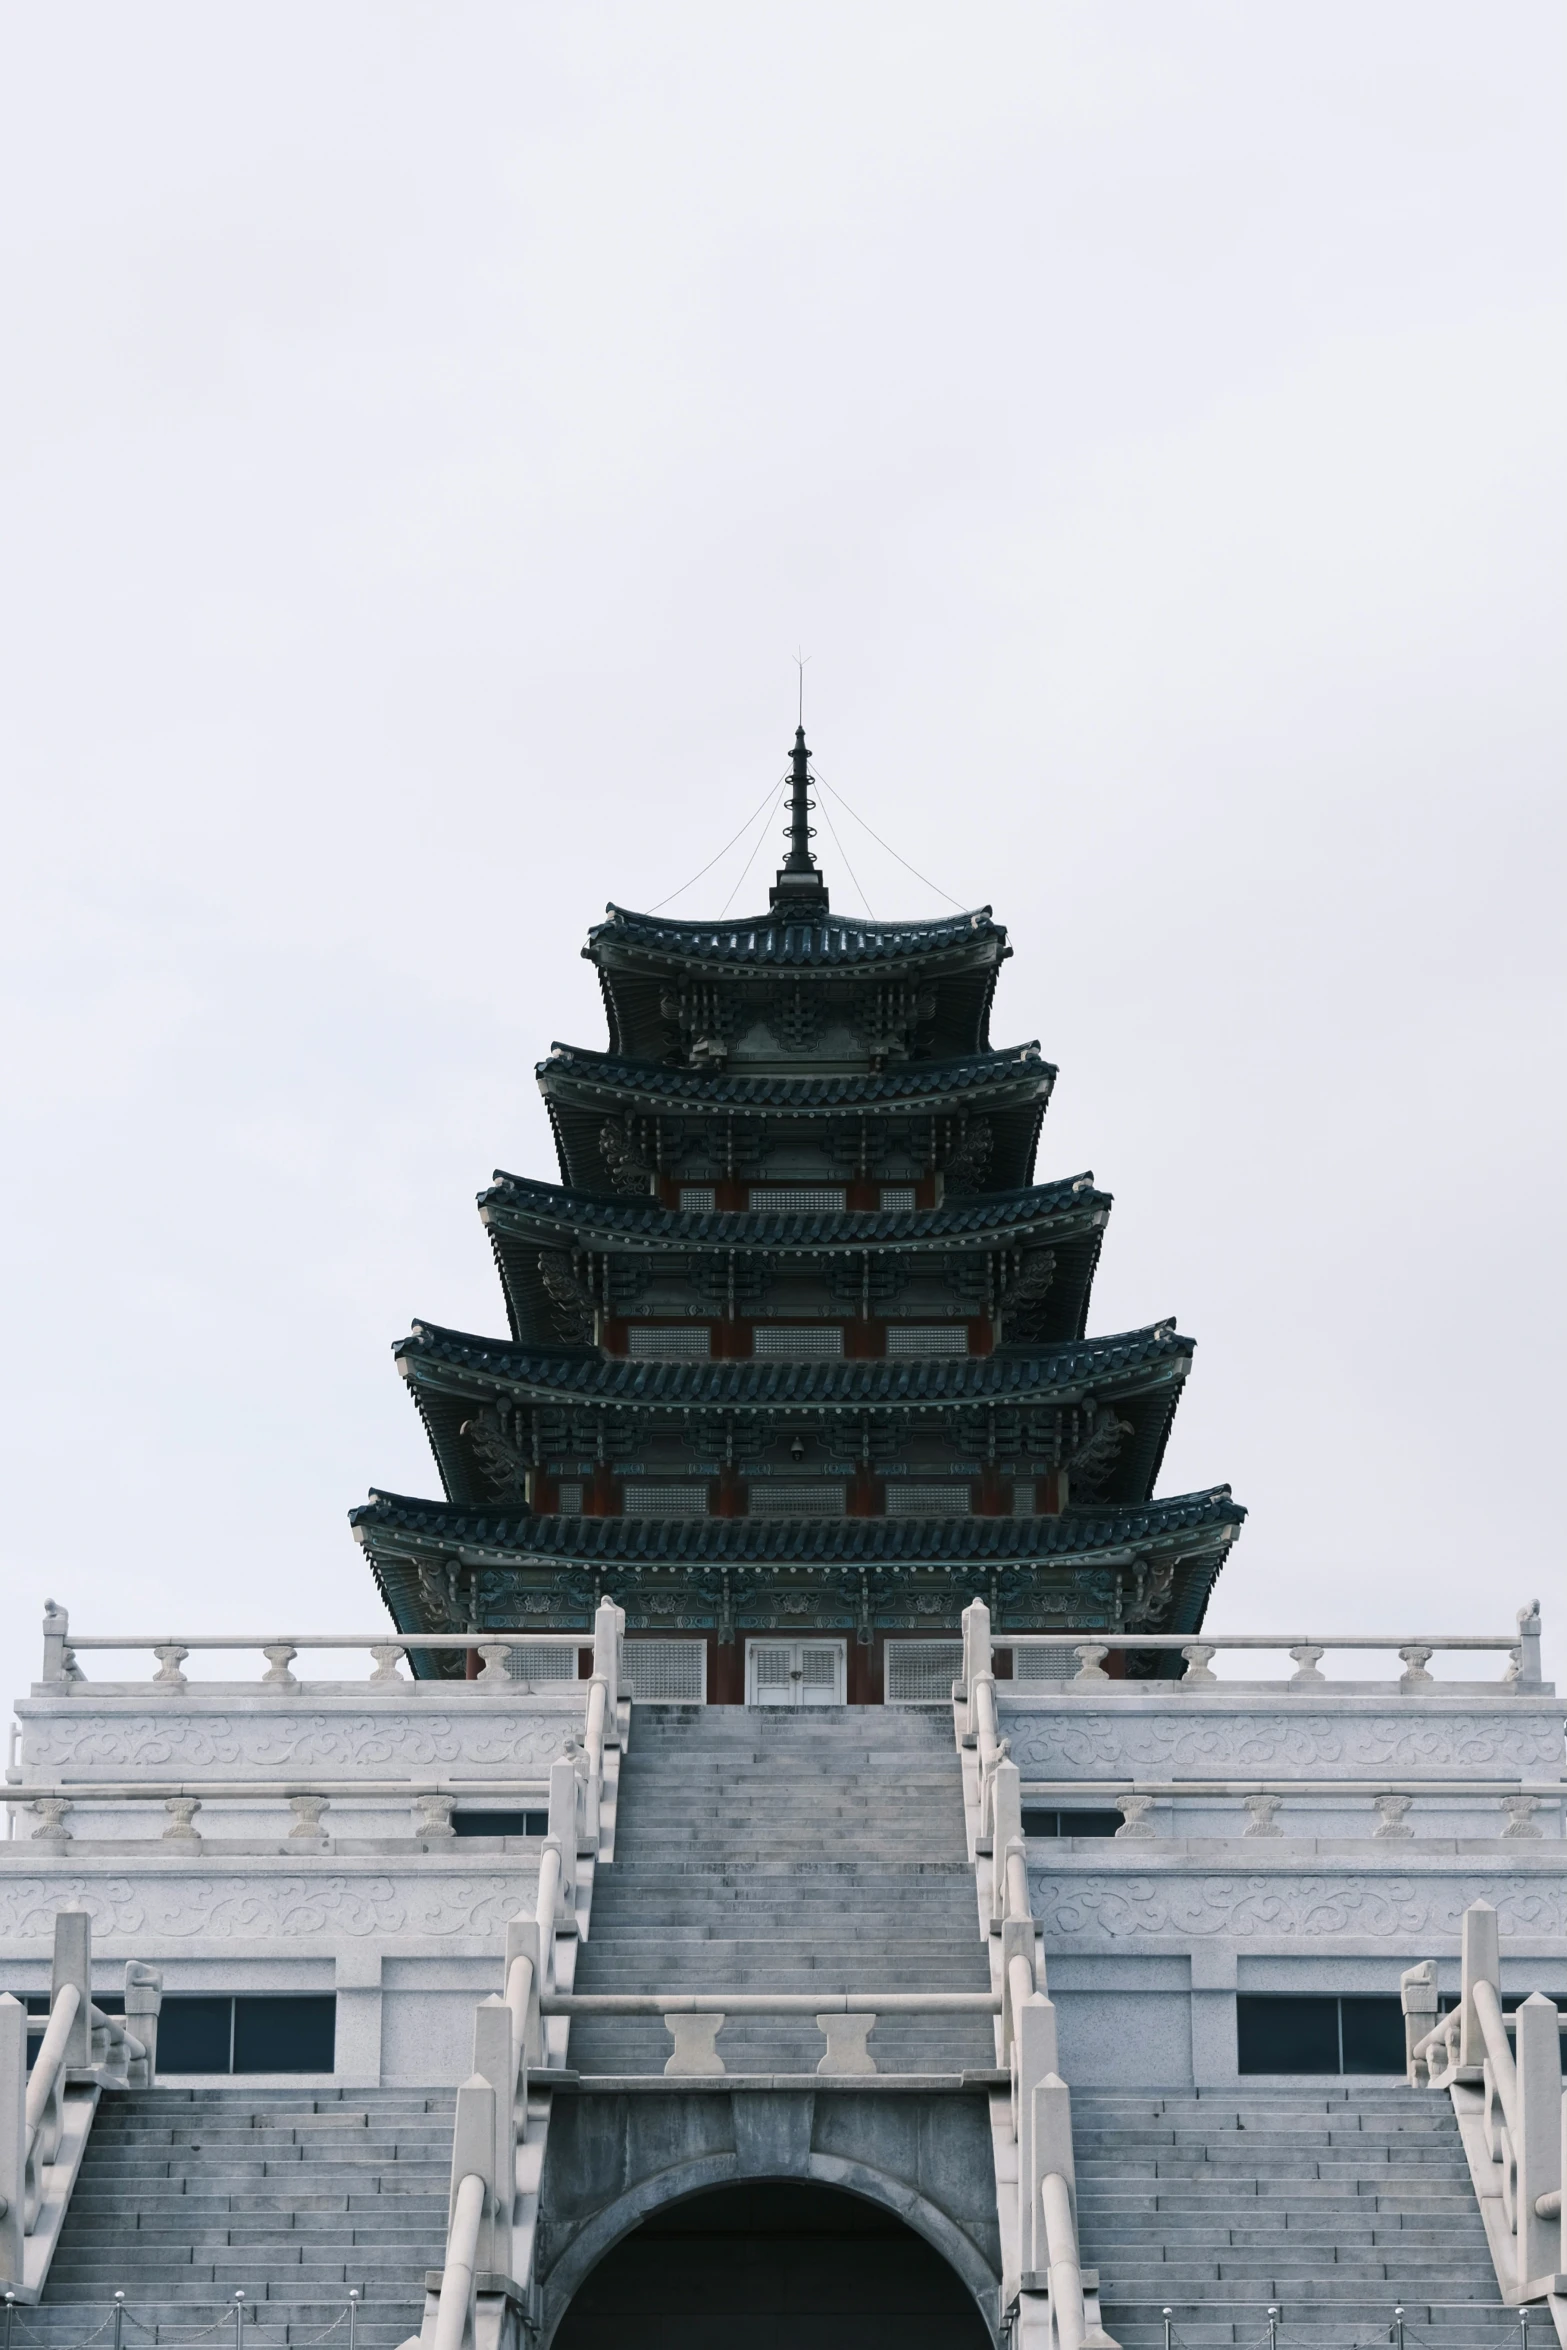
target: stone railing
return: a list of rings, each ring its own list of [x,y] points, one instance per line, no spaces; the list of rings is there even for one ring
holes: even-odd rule
[[[1560,2034],[1567,2023],[1551,2001],[1536,1992],[1507,2015],[1501,2005],[1499,1919],[1491,1905],[1478,1901],[1465,1910],[1462,1922],[1459,2004],[1439,2021],[1436,1965],[1427,1960],[1401,1977],[1410,2081],[1451,2095],[1503,2298],[1512,2307],[1548,2301],[1560,2336],[1567,2341],[1567,2268],[1562,2205],[1567,2168],[1567,2105],[1564,2101]]]
[[[997,2014],[1002,2009],[999,1995],[982,1992],[868,1992],[781,1994],[712,1993],[553,1995],[542,2001],[545,2016],[661,2016],[675,2046],[663,2069],[665,2077],[730,2075],[714,2043],[726,2022],[735,2017],[812,2017],[827,2046],[815,2069],[817,2077],[879,2075],[867,2042],[882,2016],[904,2015]],[[892,2076],[904,2081],[925,2076],[903,2076]]]
[[[1022,1798],[1029,1805],[1118,1809],[1123,1817],[1114,1839],[1149,1840],[1156,1834],[1148,1816],[1157,1808],[1171,1813],[1172,1835],[1224,1836],[1232,1823],[1184,1828],[1180,1813],[1199,1807],[1209,1815],[1215,1805],[1239,1805],[1246,1816],[1233,1822],[1234,1833],[1247,1838],[1289,1836],[1291,1813],[1366,1809],[1364,1831],[1369,1840],[1407,1840],[1418,1835],[1433,1809],[1445,1822],[1426,1831],[1434,1835],[1541,1840],[1537,1814],[1558,1818],[1567,1799],[1567,1781],[1432,1774],[1416,1778],[1273,1778],[1219,1777],[1200,1779],[1079,1778],[1023,1781]],[[1300,1826],[1296,1832],[1314,1838],[1329,1832],[1318,1826]],[[1361,1822],[1332,1832],[1359,1834]],[[1488,1824],[1471,1816],[1482,1807]]]
[[[290,1695],[312,1686],[336,1689],[346,1684],[304,1682],[291,1668],[302,1654],[331,1652],[368,1656],[374,1669],[348,1685],[357,1693],[393,1692],[407,1698],[411,1687],[437,1691],[444,1702],[463,1687],[478,1686],[493,1695],[499,1684],[518,1694],[546,1693],[570,1686],[581,1678],[580,1652],[592,1650],[592,1676],[605,1671],[596,1635],[486,1630],[455,1634],[376,1632],[347,1635],[306,1634],[264,1637],[201,1635],[71,1635],[67,1610],[48,1600],[43,1620],[43,1658],[40,1686],[57,1690],[88,1679],[80,1660],[83,1653],[146,1654],[155,1659],[156,1671],[136,1681],[93,1686],[173,1694],[255,1688]],[[182,1669],[193,1654],[251,1654],[266,1660],[261,1677],[234,1683],[191,1679]],[[413,1654],[461,1654],[478,1659],[480,1668],[470,1681],[446,1677],[413,1683],[400,1667]]]
[[[474,2011],[472,2072],[457,2090],[446,2245],[442,2268],[428,2278],[422,2333],[403,2350],[516,2350],[535,2336],[537,2316],[533,2253],[538,2197],[551,2106],[543,2094],[530,2104],[530,2090],[563,2073],[566,2025],[552,2048],[547,2025],[569,1998],[581,1919],[577,1901],[578,1860],[604,1855],[604,1796],[609,1751],[616,1746],[625,1613],[606,1599],[596,1612],[587,1716],[582,1744],[553,1762],[549,1778],[549,1822],[533,1911],[516,1914],[507,1927],[500,1994],[487,1997]]]
[[[493,1774],[390,1778],[302,1772],[289,1775],[169,1776],[47,1778],[9,1766],[3,1796],[13,1819],[25,1808],[37,1822],[24,1841],[55,1851],[82,1845],[234,1857],[246,1852],[306,1853],[389,1849],[396,1839],[378,1834],[377,1810],[404,1809],[403,1843],[418,1851],[452,1840],[457,1806],[534,1799],[549,1806],[545,1845],[556,1844],[559,1898],[570,1904],[578,1848],[597,1850],[607,1749],[618,1744],[624,1615],[611,1601],[601,1603],[590,1635],[496,1637],[375,1635],[360,1643],[377,1663],[367,1682],[301,1683],[289,1668],[300,1650],[351,1648],[346,1637],[303,1635],[286,1643],[193,1638],[187,1642],[140,1642],[108,1636],[69,1643],[65,1611],[50,1603],[45,1619],[44,1689],[69,1693],[83,1681],[74,1648],[117,1650],[145,1646],[160,1660],[152,1682],[89,1685],[93,1695],[162,1692],[168,1695],[272,1691],[303,1705],[314,1691],[411,1698],[421,1689],[397,1669],[404,1652],[425,1647],[476,1650],[485,1663],[474,1681],[425,1683],[445,1705],[469,1689],[484,1697],[537,1695],[534,1684],[511,1677],[506,1660],[535,1648],[569,1665],[570,1678],[536,1685],[584,1704],[581,1737],[568,1736],[546,1779]],[[260,1683],[190,1683],[180,1668],[192,1649],[243,1649],[249,1645],[266,1655],[270,1667]],[[246,1817],[269,1807],[292,1815],[281,1837],[244,1836]],[[356,1833],[338,1837],[325,1824],[334,1803],[362,1816]],[[115,1824],[113,1836],[81,1836],[79,1815],[107,1812]],[[150,1806],[167,1815],[144,1838],[123,1833]],[[231,1832],[226,1836],[204,1834],[196,1818],[208,1805]],[[581,1650],[593,1667],[585,1682],[578,1669]]]
[[[1519,1611],[1515,1636],[1369,1636],[1308,1637],[1279,1634],[1215,1635],[1124,1633],[999,1634],[996,1643],[1014,1651],[1014,1670],[1009,1696],[1074,1688],[1104,1689],[1110,1683],[1129,1693],[1178,1687],[1187,1690],[1242,1690],[1257,1686],[1299,1692],[1335,1689],[1433,1695],[1464,1690],[1471,1685],[1440,1681],[1427,1668],[1437,1655],[1501,1653],[1508,1663],[1498,1682],[1485,1684],[1535,1691],[1542,1687],[1540,1610],[1538,1601]],[[1334,1651],[1396,1654],[1404,1670],[1395,1680],[1334,1682],[1321,1669],[1322,1659]],[[1292,1674],[1260,1684],[1222,1678],[1211,1669],[1214,1657],[1246,1652],[1286,1654],[1296,1667]],[[1107,1658],[1151,1654],[1177,1654],[1185,1660],[1185,1672],[1168,1680],[1131,1679],[1105,1671]],[[1019,1668],[1024,1659],[1077,1659],[1075,1675],[1032,1674]],[[965,1634],[961,1692],[968,1703],[974,1671],[981,1668]],[[991,1648],[986,1643],[982,1670],[992,1670]]]
[[[70,1823],[79,1813],[158,1805],[167,1816],[167,1826],[149,1823],[146,1837],[115,1835],[113,1850],[150,1843],[204,1850],[216,1858],[244,1851],[340,1850],[325,1824],[334,1803],[412,1812],[407,1841],[418,1848],[454,1839],[453,1812],[467,1800],[505,1798],[544,1805],[551,1791],[548,1779],[475,1778],[341,1779],[306,1774],[279,1780],[250,1779],[29,1782],[19,1773],[5,1785],[4,1800],[11,1808],[31,1811],[39,1820],[25,1841],[55,1849],[83,1840]],[[210,1805],[229,1826],[243,1825],[245,1810],[287,1808],[294,1818],[283,1840],[241,1836],[211,1837],[196,1825],[197,1815]],[[596,1781],[590,1768],[584,1772],[583,1805],[596,1804],[602,1775],[602,1745]],[[570,1740],[565,1754],[573,1762],[580,1749]],[[376,1837],[376,1850],[390,1840]]]
[[[1007,2115],[1015,2156],[1015,2195],[998,2158],[998,2215],[1002,2223],[1003,2307],[1010,2317],[1012,2350],[1117,2350],[1101,2323],[1097,2271],[1083,2266],[1078,2234],[1070,2091],[1059,2070],[1056,2008],[1048,1995],[1040,1929],[1032,1913],[1021,1814],[1021,1777],[999,1733],[989,1610],[978,1600],[963,1611],[963,1671],[954,1693],[958,1745],[974,1755],[973,1837],[981,1924],[991,1939],[993,1977],[999,1977],[999,2055],[1011,2074]]]
[[[110,2015],[92,2003],[91,1914],[68,1908],[56,1914],[50,2008],[39,2051],[28,2073],[28,2018],[21,2003],[8,1994],[0,1996],[0,2278],[8,2301],[35,2303],[42,2294],[102,2090],[153,2086],[155,2080],[157,2025],[161,2001],[161,1975],[150,1966],[132,1960],[125,1967],[124,2018]]]

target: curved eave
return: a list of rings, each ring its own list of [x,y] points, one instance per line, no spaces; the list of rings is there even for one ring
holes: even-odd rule
[[[394,1356],[409,1381],[480,1399],[567,1401],[589,1407],[683,1410],[734,1407],[788,1411],[857,1410],[882,1404],[907,1409],[950,1410],[954,1405],[1040,1401],[1069,1404],[1183,1382],[1196,1345],[1168,1323],[1048,1348],[1004,1350],[988,1356],[861,1360],[668,1362],[610,1359],[584,1349],[543,1350],[514,1346],[420,1322],[394,1348]]]
[[[841,1575],[847,1568],[882,1586],[929,1572],[970,1576],[981,1593],[997,1576],[1071,1589],[1073,1576],[1097,1567],[1168,1569],[1166,1596],[1138,1629],[1194,1634],[1246,1513],[1223,1486],[1130,1510],[1071,1511],[1059,1519],[769,1521],[761,1519],[689,1521],[542,1519],[463,1509],[375,1491],[349,1518],[397,1629],[409,1633],[459,1628],[438,1597],[450,1568],[477,1570],[463,1595],[461,1623],[502,1630],[519,1629],[521,1592],[506,1590],[508,1572],[527,1590],[529,1614],[545,1600],[544,1627],[587,1630],[604,1574],[635,1577],[712,1571]],[[461,1672],[456,1657],[426,1652],[409,1660],[420,1677]]]
[[[477,1510],[373,1490],[368,1500],[348,1513],[356,1538],[375,1556],[440,1554],[463,1565],[498,1567],[548,1561],[659,1566],[722,1564],[763,1567],[873,1563],[908,1568],[960,1565],[1027,1567],[1057,1562],[1127,1565],[1135,1558],[1225,1551],[1236,1538],[1247,1514],[1226,1485],[1135,1507],[1069,1511],[1053,1518],[1007,1518],[782,1520],[762,1518],[668,1520],[537,1517],[513,1509]]]
[[[814,1254],[821,1251],[989,1249],[1077,1236],[1104,1225],[1112,1197],[1095,1189],[1090,1173],[1010,1194],[979,1194],[970,1200],[914,1212],[842,1211],[811,1215],[667,1210],[649,1198],[613,1198],[571,1191],[498,1171],[492,1185],[478,1196],[479,1216],[494,1233],[513,1233],[538,1245],[602,1249],[725,1253],[738,1249]]]
[[[610,903],[605,921],[591,929],[581,953],[599,967],[668,972],[697,967],[736,970],[826,971],[990,958],[998,962],[1010,953],[1005,928],[994,921],[990,906],[927,922],[881,923],[828,913],[812,919],[786,919],[776,911],[724,921],[667,921]]]
[[[779,1116],[814,1116],[834,1110],[872,1108],[887,1116],[929,1110],[934,1099],[960,1101],[965,1110],[989,1109],[996,1101],[1047,1099],[1059,1071],[1042,1060],[1037,1043],[938,1062],[906,1062],[881,1070],[819,1076],[749,1075],[675,1068],[558,1044],[536,1068],[537,1081],[546,1098],[576,1098],[605,1109],[645,1108],[758,1110]]]

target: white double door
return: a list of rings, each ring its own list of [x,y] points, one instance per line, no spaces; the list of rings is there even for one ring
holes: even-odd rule
[[[746,1701],[748,1705],[840,1706],[846,1703],[846,1642],[841,1639],[748,1639],[746,1646]]]

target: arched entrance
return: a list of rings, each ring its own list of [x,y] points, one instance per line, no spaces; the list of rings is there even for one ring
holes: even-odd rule
[[[555,2332],[553,2350],[750,2350],[989,2350],[991,2335],[963,2281],[926,2239],[889,2210],[857,2194],[813,2182],[759,2180],[711,2189],[657,2208],[617,2242],[585,2279]]]

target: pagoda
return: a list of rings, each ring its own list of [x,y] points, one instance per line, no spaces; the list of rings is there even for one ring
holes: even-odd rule
[[[1056,1072],[1034,1043],[992,1048],[989,1013],[1008,938],[987,907],[927,922],[880,922],[835,914],[813,852],[811,759],[801,727],[792,748],[787,854],[763,915],[679,922],[611,906],[582,951],[599,971],[610,1049],[556,1045],[537,1071],[559,1154],[558,1182],[498,1173],[479,1199],[511,1326],[504,1340],[419,1322],[393,1349],[434,1451],[444,1501],[375,1492],[350,1518],[400,1631],[588,1631],[601,1595],[624,1606],[639,1694],[872,1704],[899,1692],[917,1655],[943,1661],[967,1601],[983,1597],[1001,1643],[1009,1632],[1194,1632],[1244,1513],[1225,1486],[1156,1500],[1153,1490],[1194,1345],[1170,1323],[1089,1337],[1089,1297],[1111,1203],[1088,1173],[1036,1183],[1035,1151]],[[698,1660],[700,1689],[658,1682],[647,1644],[660,1638]],[[421,1672],[462,1671],[461,1650],[419,1655]]]

